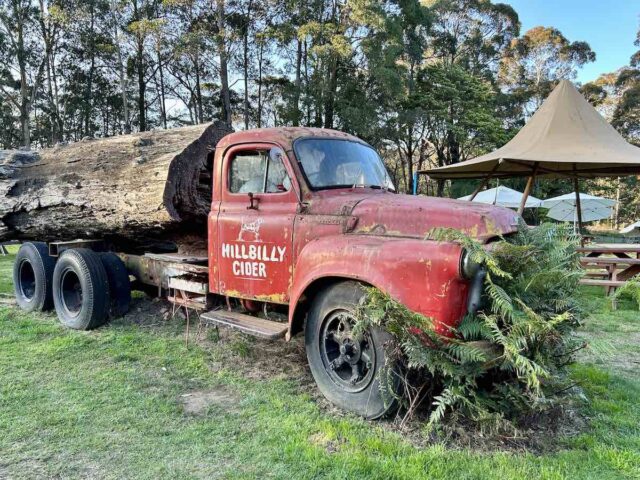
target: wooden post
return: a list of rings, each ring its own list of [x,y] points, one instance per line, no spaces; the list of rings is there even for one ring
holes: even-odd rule
[[[579,179],[576,173],[574,176],[574,188],[576,196],[576,205],[578,224],[578,234],[582,236],[582,212],[580,194],[579,183]],[[574,163],[573,169],[574,167],[574,172],[576,171],[576,167]]]
[[[531,175],[528,180],[521,201],[520,205],[518,209],[518,214],[521,215],[523,214],[525,208],[526,202],[532,190],[538,168],[538,164],[537,161],[534,165]]]
[[[502,162],[502,159],[499,159],[496,163],[496,164],[486,177],[483,178],[483,179],[477,188],[472,194],[469,199],[469,201],[473,201],[482,189],[486,186],[489,181],[493,176],[493,175],[499,167]]]

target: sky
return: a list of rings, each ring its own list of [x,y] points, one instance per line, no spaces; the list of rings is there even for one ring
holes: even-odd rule
[[[596,53],[596,61],[586,65],[578,72],[577,79],[581,84],[595,79],[601,74],[614,71],[628,63],[632,54],[640,48],[633,45],[640,23],[640,0],[495,0],[512,5],[519,16],[522,25],[521,34],[538,25],[558,28],[569,41],[586,41]]]

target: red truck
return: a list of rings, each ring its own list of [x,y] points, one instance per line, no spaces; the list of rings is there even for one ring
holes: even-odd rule
[[[459,244],[426,239],[434,227],[453,227],[486,243],[517,230],[519,217],[511,210],[446,199],[397,194],[380,157],[372,147],[354,136],[332,130],[304,128],[277,128],[245,131],[227,135],[215,147],[213,166],[213,191],[208,219],[208,257],[171,254],[105,252],[99,240],[23,244],[16,259],[13,275],[18,306],[30,312],[54,307],[62,323],[71,328],[90,329],[127,310],[131,285],[152,286],[179,305],[200,310],[204,321],[270,339],[292,336],[304,331],[309,366],[321,392],[337,406],[369,418],[379,418],[395,406],[380,393],[378,373],[385,363],[385,345],[391,338],[386,332],[374,329],[359,337],[352,335],[354,309],[369,285],[382,290],[412,310],[432,318],[443,333],[478,305],[483,285],[483,267],[474,264]],[[285,313],[288,322],[274,321],[269,312]]]

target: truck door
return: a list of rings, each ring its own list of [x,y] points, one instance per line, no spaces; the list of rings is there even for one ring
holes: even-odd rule
[[[292,231],[298,203],[295,183],[286,154],[279,148],[268,144],[252,144],[232,147],[225,155],[222,171],[222,181],[221,202],[218,217],[217,257],[219,281],[217,290],[222,294],[237,297],[287,304],[292,270]]]

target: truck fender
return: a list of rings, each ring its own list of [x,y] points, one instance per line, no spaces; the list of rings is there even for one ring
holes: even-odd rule
[[[465,314],[468,282],[460,277],[460,260],[462,249],[459,244],[409,238],[366,235],[337,235],[324,237],[311,241],[303,248],[297,258],[292,283],[289,314],[289,334],[294,334],[302,330],[308,304],[319,290],[336,281],[351,279],[378,288],[406,306],[411,310],[432,318],[436,329],[442,333],[448,332],[448,326],[456,325]]]

